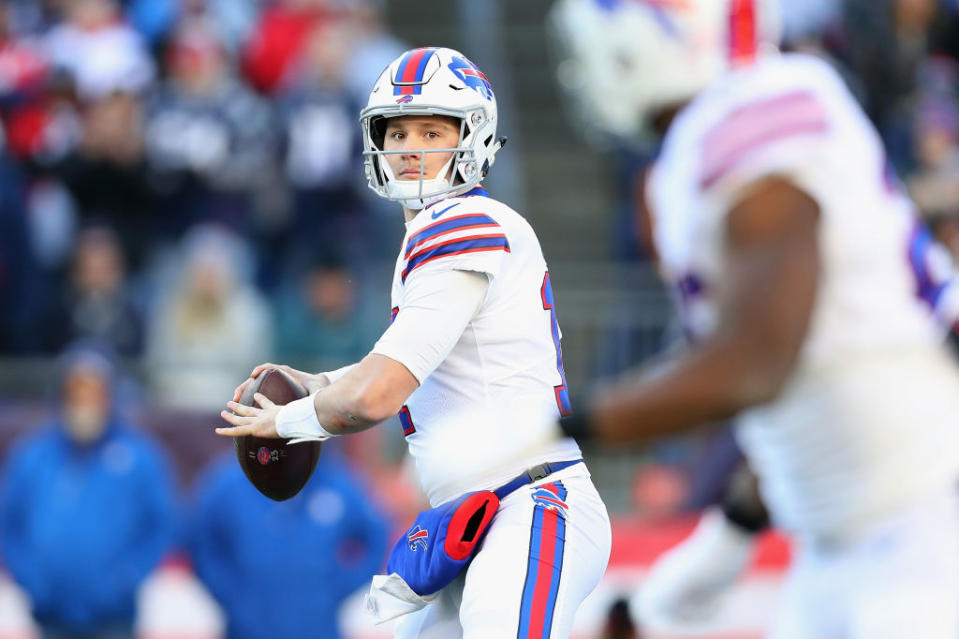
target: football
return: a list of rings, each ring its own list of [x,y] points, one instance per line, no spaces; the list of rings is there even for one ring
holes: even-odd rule
[[[304,442],[290,445],[282,438],[263,438],[252,436],[234,437],[235,451],[240,465],[249,481],[264,495],[276,501],[286,500],[296,495],[309,480],[317,464],[321,450],[321,442]],[[285,405],[291,401],[305,397],[308,393],[302,385],[280,369],[268,369],[260,374],[245,390],[239,400],[240,405],[254,406],[254,394],[259,392],[278,405]]]

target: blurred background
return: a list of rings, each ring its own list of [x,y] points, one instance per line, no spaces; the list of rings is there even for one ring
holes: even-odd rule
[[[575,395],[668,347],[678,338],[669,300],[648,261],[638,183],[653,150],[649,145],[604,137],[576,106],[576,81],[563,68],[547,27],[548,0],[0,0],[0,452],[4,461],[0,490],[0,639],[51,637],[202,639],[218,637],[384,637],[390,629],[370,626],[356,591],[381,567],[388,546],[424,503],[407,471],[401,427],[394,423],[326,446],[317,476],[297,499],[273,505],[244,483],[228,442],[211,433],[231,389],[260,361],[277,361],[315,372],[360,360],[389,322],[389,282],[403,227],[397,205],[378,200],[364,184],[358,112],[381,69],[407,47],[431,45],[458,48],[483,69],[497,91],[501,133],[510,139],[486,183],[493,195],[527,216],[539,235],[552,271],[568,382]],[[955,0],[790,0],[785,3],[785,49],[816,52],[836,64],[884,138],[892,160],[939,239],[959,258],[959,3]],[[614,552],[607,578],[579,615],[577,637],[639,637],[617,600],[630,598],[652,558],[686,534],[697,512],[716,499],[724,467],[735,462],[722,435],[687,437],[638,451],[587,450],[592,474],[614,518]],[[784,538],[766,536],[748,577],[706,633],[726,638],[758,636],[789,547]],[[261,553],[267,543],[287,549],[274,557]]]

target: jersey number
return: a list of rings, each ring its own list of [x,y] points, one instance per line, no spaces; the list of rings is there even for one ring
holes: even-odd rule
[[[561,348],[559,327],[554,307],[554,297],[551,285],[549,272],[546,271],[540,293],[544,310],[550,311],[552,337],[557,356],[557,367],[562,383],[554,387],[557,404],[560,414],[565,416],[572,412],[571,404],[563,364],[563,357]]]

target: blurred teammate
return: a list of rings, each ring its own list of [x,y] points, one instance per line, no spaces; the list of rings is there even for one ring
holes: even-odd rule
[[[235,427],[217,429],[219,434],[325,438],[363,430],[399,413],[419,477],[433,507],[448,503],[472,491],[498,488],[516,481],[517,488],[504,492],[487,536],[467,569],[427,606],[402,618],[396,636],[480,639],[491,637],[568,637],[577,607],[602,577],[610,551],[610,526],[605,507],[595,490],[574,440],[557,435],[555,418],[570,411],[549,274],[535,232],[519,214],[489,196],[480,185],[504,140],[496,138],[496,104],[491,85],[479,69],[458,52],[439,47],[410,50],[388,66],[377,82],[362,113],[367,177],[376,194],[402,204],[407,230],[396,264],[392,294],[393,322],[365,359],[345,369],[314,375],[291,370],[314,394],[280,408],[259,397],[260,408],[246,408],[231,401],[221,416]],[[255,368],[255,377],[271,363]]]
[[[747,567],[752,556],[756,536],[770,525],[768,513],[756,489],[754,477],[744,463],[729,478],[720,504],[707,510],[690,536],[657,560],[644,580],[639,599],[639,614],[644,620],[661,627],[682,627],[689,622],[700,623],[716,612],[721,598]],[[954,349],[959,341],[959,277],[944,246],[935,241],[925,224],[916,227],[909,246],[909,257],[916,280],[916,294],[930,307],[942,327],[950,327],[949,340]]]
[[[645,440],[736,416],[737,437],[758,478],[774,523],[797,534],[799,550],[771,634],[774,638],[956,636],[959,626],[959,516],[954,488],[959,471],[955,417],[959,402],[959,374],[942,347],[939,327],[919,297],[910,253],[918,228],[912,206],[890,174],[879,138],[836,74],[824,63],[804,55],[778,55],[763,45],[775,42],[776,9],[769,3],[749,0],[691,0],[687,2],[603,2],[604,40],[619,80],[614,97],[629,104],[635,121],[666,131],[662,149],[648,182],[647,197],[661,271],[681,299],[681,315],[695,345],[663,366],[651,366],[597,395],[587,413],[565,421],[567,432],[590,431],[610,443]],[[583,7],[592,3],[569,0],[562,5]]]

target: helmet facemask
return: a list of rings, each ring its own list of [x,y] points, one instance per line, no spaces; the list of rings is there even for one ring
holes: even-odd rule
[[[481,108],[464,111],[456,111],[439,107],[420,107],[414,110],[393,107],[376,110],[363,115],[365,172],[370,188],[383,197],[401,203],[409,209],[420,209],[447,197],[467,191],[479,184],[485,174],[485,170],[478,166],[474,141],[486,122],[486,117]],[[387,119],[407,115],[447,116],[457,119],[461,125],[456,147],[436,149],[432,148],[384,150],[386,123]],[[419,155],[420,167],[418,180],[397,180],[387,159],[387,155]],[[426,155],[431,153],[450,153],[450,158],[433,178],[425,178]]]

